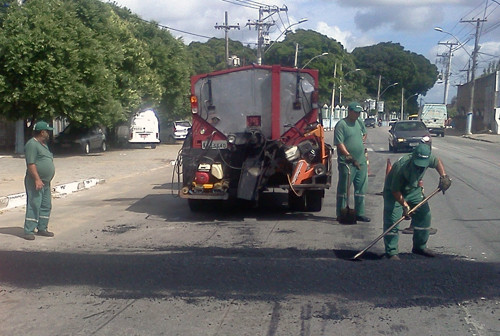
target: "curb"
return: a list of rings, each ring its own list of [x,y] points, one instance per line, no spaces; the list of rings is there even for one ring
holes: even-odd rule
[[[495,142],[485,139],[483,139],[467,135],[464,135],[461,137],[477,141],[487,142],[489,143],[493,143]]]
[[[72,182],[55,186],[52,189],[51,193],[54,198],[59,198],[75,192],[91,188],[99,184],[105,183],[105,179],[88,179],[80,181]],[[0,210],[6,210],[26,205],[26,193],[24,192],[1,197],[0,195]]]

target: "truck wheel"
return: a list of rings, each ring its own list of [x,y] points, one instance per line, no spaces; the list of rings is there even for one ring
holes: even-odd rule
[[[392,152],[393,151],[393,147],[389,142],[389,151]]]
[[[313,212],[317,212],[321,211],[322,207],[324,192],[323,190],[310,190],[306,192],[305,196],[306,200],[306,211]]]
[[[288,201],[289,209],[292,211],[305,211],[306,209],[306,199],[304,195],[301,196],[297,196],[292,190],[288,190]]]
[[[441,133],[441,137],[444,137],[445,136],[445,132],[444,131]]]
[[[151,147],[151,149],[155,149],[156,148],[156,144],[152,144]]]

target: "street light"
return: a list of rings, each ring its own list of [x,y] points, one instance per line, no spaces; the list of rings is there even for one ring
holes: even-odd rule
[[[352,70],[351,70],[346,73],[346,74],[342,76],[340,80],[339,91],[339,105],[342,106],[341,104],[342,98],[342,86],[343,78],[346,78],[350,73],[359,71],[362,69],[357,68]]]
[[[289,32],[290,28],[294,26],[305,22],[309,20],[306,18],[302,18],[304,19],[300,19],[299,21],[288,26],[276,39],[264,52],[265,55],[273,46],[281,37],[284,34],[288,32]]]
[[[313,57],[308,61],[305,64],[301,69],[303,69],[311,62],[315,59],[320,57],[325,56],[329,54],[328,52],[324,52],[324,53],[317,55]]]
[[[388,89],[391,87],[395,86],[399,84],[400,83],[397,82],[393,83],[386,87],[378,97],[379,100],[380,98],[386,91]]]
[[[467,135],[471,134],[472,122],[474,102],[475,88],[475,72],[477,55],[479,48],[478,44],[479,34],[478,36],[479,31],[477,28],[476,31],[475,46],[472,55],[466,50],[463,43],[461,43],[459,39],[455,36],[439,27],[435,27],[434,30],[447,34],[451,36],[456,39],[459,44],[457,48],[460,47],[472,58],[471,77],[470,81],[471,83],[469,108],[467,113],[467,117],[466,128],[465,132]],[[480,19],[478,19],[477,24],[478,29],[479,27]]]
[[[466,43],[462,43],[456,36],[449,32],[445,31],[440,27],[435,27],[434,30],[435,30],[442,33],[447,34],[453,37],[458,43],[457,48],[456,46],[455,50],[461,47],[463,48],[465,52],[470,56],[468,57],[472,57],[472,55],[463,47],[465,44]]]
[[[415,96],[416,96],[420,95],[417,93],[410,95],[408,98],[404,99],[404,88],[402,88],[401,99],[401,107],[400,116],[400,120],[403,120],[404,118],[404,104],[411,98]]]
[[[380,98],[386,91],[388,89],[391,87],[395,86],[399,84],[398,82],[395,82],[386,87],[382,92],[383,93],[380,93],[381,77],[383,76],[379,75],[379,78],[377,96],[376,104],[375,106],[377,114],[378,114],[378,107],[380,99]]]

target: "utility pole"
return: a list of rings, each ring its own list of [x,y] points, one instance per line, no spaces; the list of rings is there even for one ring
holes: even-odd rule
[[[269,28],[276,24],[273,22],[263,22],[267,19],[272,16],[272,15],[281,11],[288,11],[288,9],[285,5],[283,8],[267,6],[268,7],[259,7],[259,17],[258,21],[254,22],[248,22],[246,26],[255,26],[258,33],[257,50],[257,64],[260,65],[262,64],[262,49],[265,42],[265,36],[269,36]],[[267,17],[263,17],[264,13],[268,13]]]
[[[229,43],[228,34],[229,30],[234,29],[240,29],[239,23],[236,25],[229,25],[228,22],[228,13],[229,12],[225,11],[225,20],[224,25],[218,25],[216,22],[215,28],[218,29],[224,29],[225,31],[225,50],[226,56],[225,58],[226,62],[226,66],[229,66]]]
[[[336,85],[335,80],[336,82],[336,76],[337,64],[335,61],[335,64],[333,76],[333,86],[332,90],[331,105],[331,114],[334,115],[335,106],[334,104],[334,100]]]
[[[467,115],[466,130],[466,134],[469,135],[471,134],[473,114],[474,103],[475,93],[475,72],[477,60],[477,56],[479,49],[479,39],[480,27],[482,22],[486,22],[487,20],[479,18],[475,20],[461,20],[460,23],[469,23],[476,22],[475,44],[472,56],[471,80],[470,99],[469,107]]]
[[[375,106],[376,112],[377,117],[379,117],[379,106],[378,108],[380,98],[380,94],[381,80],[381,75],[379,75],[378,83],[377,98]]]
[[[405,103],[404,96],[404,87],[402,87],[401,90],[401,103],[400,116],[400,120],[404,120],[404,101]]]
[[[444,76],[444,91],[443,104],[447,104],[448,95],[449,87],[449,80],[451,68],[451,62],[453,54],[452,55],[452,50],[455,45],[458,45],[458,43],[450,42],[440,42],[439,45],[445,45],[449,47],[448,53],[446,54],[441,54],[436,56],[441,57],[445,57],[446,59],[446,68]]]

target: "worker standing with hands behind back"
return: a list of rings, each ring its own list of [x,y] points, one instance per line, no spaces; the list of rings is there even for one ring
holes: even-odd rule
[[[384,232],[398,220],[403,216],[410,218],[409,213],[410,209],[419,203],[425,198],[419,185],[428,167],[436,169],[440,176],[438,188],[444,193],[451,185],[451,180],[446,174],[444,166],[440,159],[431,154],[431,147],[427,144],[421,143],[409,154],[403,156],[394,164],[386,178],[383,192],[384,202],[383,222],[384,228]],[[428,257],[435,257],[434,252],[426,247],[429,236],[429,229],[431,225],[431,217],[430,208],[428,203],[423,203],[411,216],[411,225],[414,229],[413,238],[413,246],[412,253]],[[385,255],[388,259],[395,260],[399,260],[398,251],[399,229],[397,224],[384,238],[385,250]]]
[[[342,209],[345,208],[347,200],[347,189],[352,183],[354,186],[354,194],[356,217],[356,221],[366,222],[370,222],[370,218],[365,216],[365,196],[367,185],[367,160],[365,154],[364,142],[366,138],[366,129],[363,122],[359,119],[360,114],[363,110],[360,104],[356,102],[351,102],[348,106],[348,113],[347,117],[341,120],[336,124],[334,132],[334,144],[337,148],[338,162],[338,173],[339,171],[337,191],[336,215],[338,219]],[[350,181],[347,180],[350,174]]]
[[[40,121],[35,124],[33,129],[34,135],[25,145],[25,156],[27,169],[24,183],[27,197],[26,211],[24,229],[24,238],[27,240],[35,240],[35,233],[40,236],[53,237],[53,233],[48,231],[48,224],[51,211],[51,187],[50,183],[55,174],[55,167],[53,161],[53,155],[48,148],[47,143],[50,137],[49,131],[53,130],[45,121]]]

